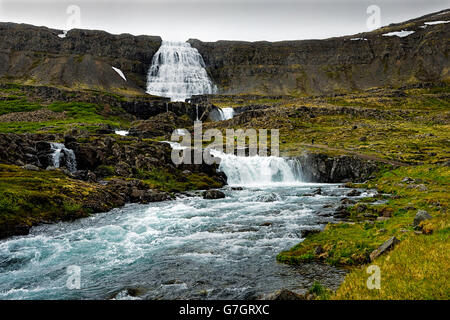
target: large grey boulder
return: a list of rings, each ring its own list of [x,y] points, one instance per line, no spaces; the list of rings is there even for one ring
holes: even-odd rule
[[[414,227],[418,227],[421,222],[427,220],[432,219],[432,217],[427,211],[423,210],[418,210],[418,211],[415,217],[414,218],[413,225]]]
[[[394,236],[393,236],[385,242],[378,248],[371,253],[370,256],[370,260],[372,261],[376,258],[385,253],[393,249],[400,241]]]
[[[204,192],[203,193],[202,195],[204,199],[216,199],[225,198],[225,194],[222,192],[218,190],[208,190]]]

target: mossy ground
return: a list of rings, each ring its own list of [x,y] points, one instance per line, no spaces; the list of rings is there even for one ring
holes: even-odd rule
[[[0,132],[5,133],[57,133],[66,131],[69,128],[79,127],[91,131],[95,131],[99,126],[107,124],[119,128],[128,128],[131,122],[130,115],[120,108],[113,108],[108,105],[100,105],[92,103],[55,101],[50,103],[26,96],[22,90],[20,84],[8,84],[7,88],[0,89],[0,115],[18,112],[30,112],[45,108],[58,113],[65,113],[66,117],[58,120],[50,119],[48,121],[30,122],[21,121],[13,122],[0,122]],[[119,95],[114,95],[117,99],[121,99]],[[91,92],[94,96],[97,92]]]
[[[270,111],[265,115],[234,126],[232,121],[211,125],[218,127],[227,127],[231,125],[237,128],[260,128],[280,130],[280,153],[284,156],[294,156],[306,149],[316,152],[323,152],[333,154],[343,154],[356,153],[390,161],[397,161],[410,164],[439,163],[450,159],[450,87],[445,83],[434,87],[418,89],[380,89],[342,95],[335,97],[284,97],[271,101],[270,105],[279,106],[276,111]],[[239,97],[217,98],[222,107],[237,107],[247,105],[266,105],[268,98],[255,96],[243,103]],[[343,113],[335,110],[341,106],[354,108],[357,112],[353,113]],[[295,110],[302,106],[310,107],[312,116]]]
[[[450,197],[448,193],[450,186],[450,170],[445,166],[421,165],[423,166],[406,167],[386,172],[376,179],[358,187],[376,188],[381,194],[391,194],[390,198],[386,204],[376,205],[365,205],[364,210],[357,211],[358,204],[349,210],[351,222],[328,225],[323,232],[309,236],[305,240],[288,251],[280,253],[277,257],[277,261],[293,264],[308,262],[314,260],[323,261],[332,265],[347,267],[354,267],[333,298],[344,299],[441,299],[450,297],[450,285],[447,279],[450,266],[450,219],[447,212]],[[369,254],[393,235],[402,242],[392,251],[371,263],[380,266],[383,279],[381,290],[369,290],[366,285],[366,281],[369,276],[365,270],[370,261]],[[434,218],[427,223],[426,231],[421,234],[416,234],[412,224],[415,215],[419,209],[428,211]],[[371,216],[382,216],[387,211],[393,216],[384,221],[371,221],[364,217],[365,212]],[[315,249],[320,245],[324,253],[316,254]],[[413,179],[416,183],[403,182],[405,177]]]
[[[10,165],[0,164],[0,226],[8,225],[12,226],[21,225],[25,225],[30,226],[43,221],[50,221],[69,220],[87,216],[92,212],[82,207],[90,197],[95,197],[100,190],[100,186],[87,183],[77,180],[71,179],[58,170],[52,171],[28,171],[16,166]]]
[[[138,177],[151,188],[169,192],[181,192],[191,190],[203,190],[222,187],[222,184],[216,181],[204,173],[195,173],[183,174],[179,169],[175,174],[160,168],[156,168],[150,171],[142,171],[138,173]]]

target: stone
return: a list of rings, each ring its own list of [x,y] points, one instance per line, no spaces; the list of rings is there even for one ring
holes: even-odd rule
[[[324,253],[325,252],[322,246],[320,245],[318,245],[315,249],[315,255],[319,256],[320,255]]]
[[[403,183],[411,183],[415,181],[411,178],[409,177],[405,177],[400,181]]]
[[[40,169],[36,166],[31,164],[27,164],[22,167],[26,170],[35,171],[39,171]]]
[[[276,290],[275,292],[264,297],[263,300],[305,300],[305,298],[301,295],[289,290],[286,289]]]
[[[260,225],[260,226],[264,226],[267,227],[272,225],[272,223],[270,222],[265,222],[261,224]]]
[[[373,251],[370,255],[370,260],[373,261],[378,257],[381,255],[386,253],[393,249],[400,241],[394,236],[393,236],[382,244],[380,247]]]
[[[225,194],[221,191],[217,190],[207,190],[202,193],[203,198],[206,199],[216,199],[225,198]]]
[[[432,217],[427,211],[423,210],[418,210],[418,211],[415,217],[414,218],[413,225],[415,228],[419,227],[420,223],[423,221],[427,220],[432,219]]]
[[[352,197],[356,196],[360,196],[361,194],[361,192],[355,189],[354,189],[348,193],[347,192],[347,196]]]
[[[301,237],[304,238],[305,238],[313,234],[316,234],[321,232],[321,230],[319,229],[305,229],[301,230]]]
[[[348,198],[344,198],[341,200],[341,204],[345,204],[349,205],[354,204],[357,202]]]

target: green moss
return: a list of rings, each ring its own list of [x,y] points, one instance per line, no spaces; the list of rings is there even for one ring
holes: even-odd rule
[[[222,187],[223,185],[205,174],[201,173],[196,173],[184,174],[180,171],[170,172],[164,169],[156,168],[150,171],[138,171],[136,175],[146,183],[151,188],[158,189],[169,192],[180,192],[188,190],[203,190]]]
[[[58,170],[52,171],[28,171],[16,166],[0,164],[0,229],[5,226],[26,225],[30,226],[43,221],[50,221],[69,220],[84,217],[90,214],[90,209],[82,207],[84,202],[95,196],[99,190],[100,186],[90,184],[80,181],[70,179]]]
[[[448,193],[450,185],[450,172],[449,167],[425,165],[424,166],[406,167],[386,172],[364,185],[358,187],[376,188],[380,193],[387,193],[393,195],[385,205],[365,205],[363,212],[356,210],[358,204],[350,209],[352,223],[329,224],[323,232],[309,236],[302,242],[277,256],[278,261],[291,264],[297,264],[314,260],[338,266],[355,266],[336,295],[338,299],[405,299],[448,298],[449,286],[442,283],[448,272],[450,260],[450,247],[448,239],[450,221],[447,212],[450,197]],[[379,258],[374,263],[382,266],[382,271],[386,278],[381,291],[367,289],[366,282],[368,276],[364,269],[356,266],[369,263],[369,254],[393,235],[402,242],[393,252]],[[419,209],[427,210],[434,218],[428,224],[433,235],[416,235],[412,227],[413,218]],[[371,221],[359,215],[366,214],[378,216],[387,214],[393,216],[383,221]],[[406,265],[408,270],[413,269],[421,275],[404,274]],[[414,179],[413,183],[404,182],[405,176]],[[314,252],[318,246],[323,247],[319,254]],[[426,190],[417,188],[417,184],[426,186]]]

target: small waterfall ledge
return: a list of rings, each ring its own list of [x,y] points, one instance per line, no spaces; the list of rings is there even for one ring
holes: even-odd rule
[[[211,94],[217,91],[216,87],[209,78],[205,69],[205,65],[202,57],[199,53],[197,49],[191,47],[188,42],[177,42],[163,41],[161,46],[152,59],[152,63],[147,76],[147,93],[154,95],[171,98],[172,101],[184,101],[194,95]]]
[[[76,171],[77,171],[77,167],[76,158],[73,150],[66,148],[64,144],[60,143],[50,143],[51,149],[52,150],[51,159],[52,166],[56,168],[60,168],[63,160],[65,164],[65,165],[70,172],[72,173]]]
[[[300,162],[294,159],[270,156],[270,157],[253,156],[249,157],[243,157],[212,150],[210,153],[216,157],[220,158],[219,171],[223,172],[227,177],[227,181],[229,185],[256,187],[281,186],[303,184],[302,173]]]

